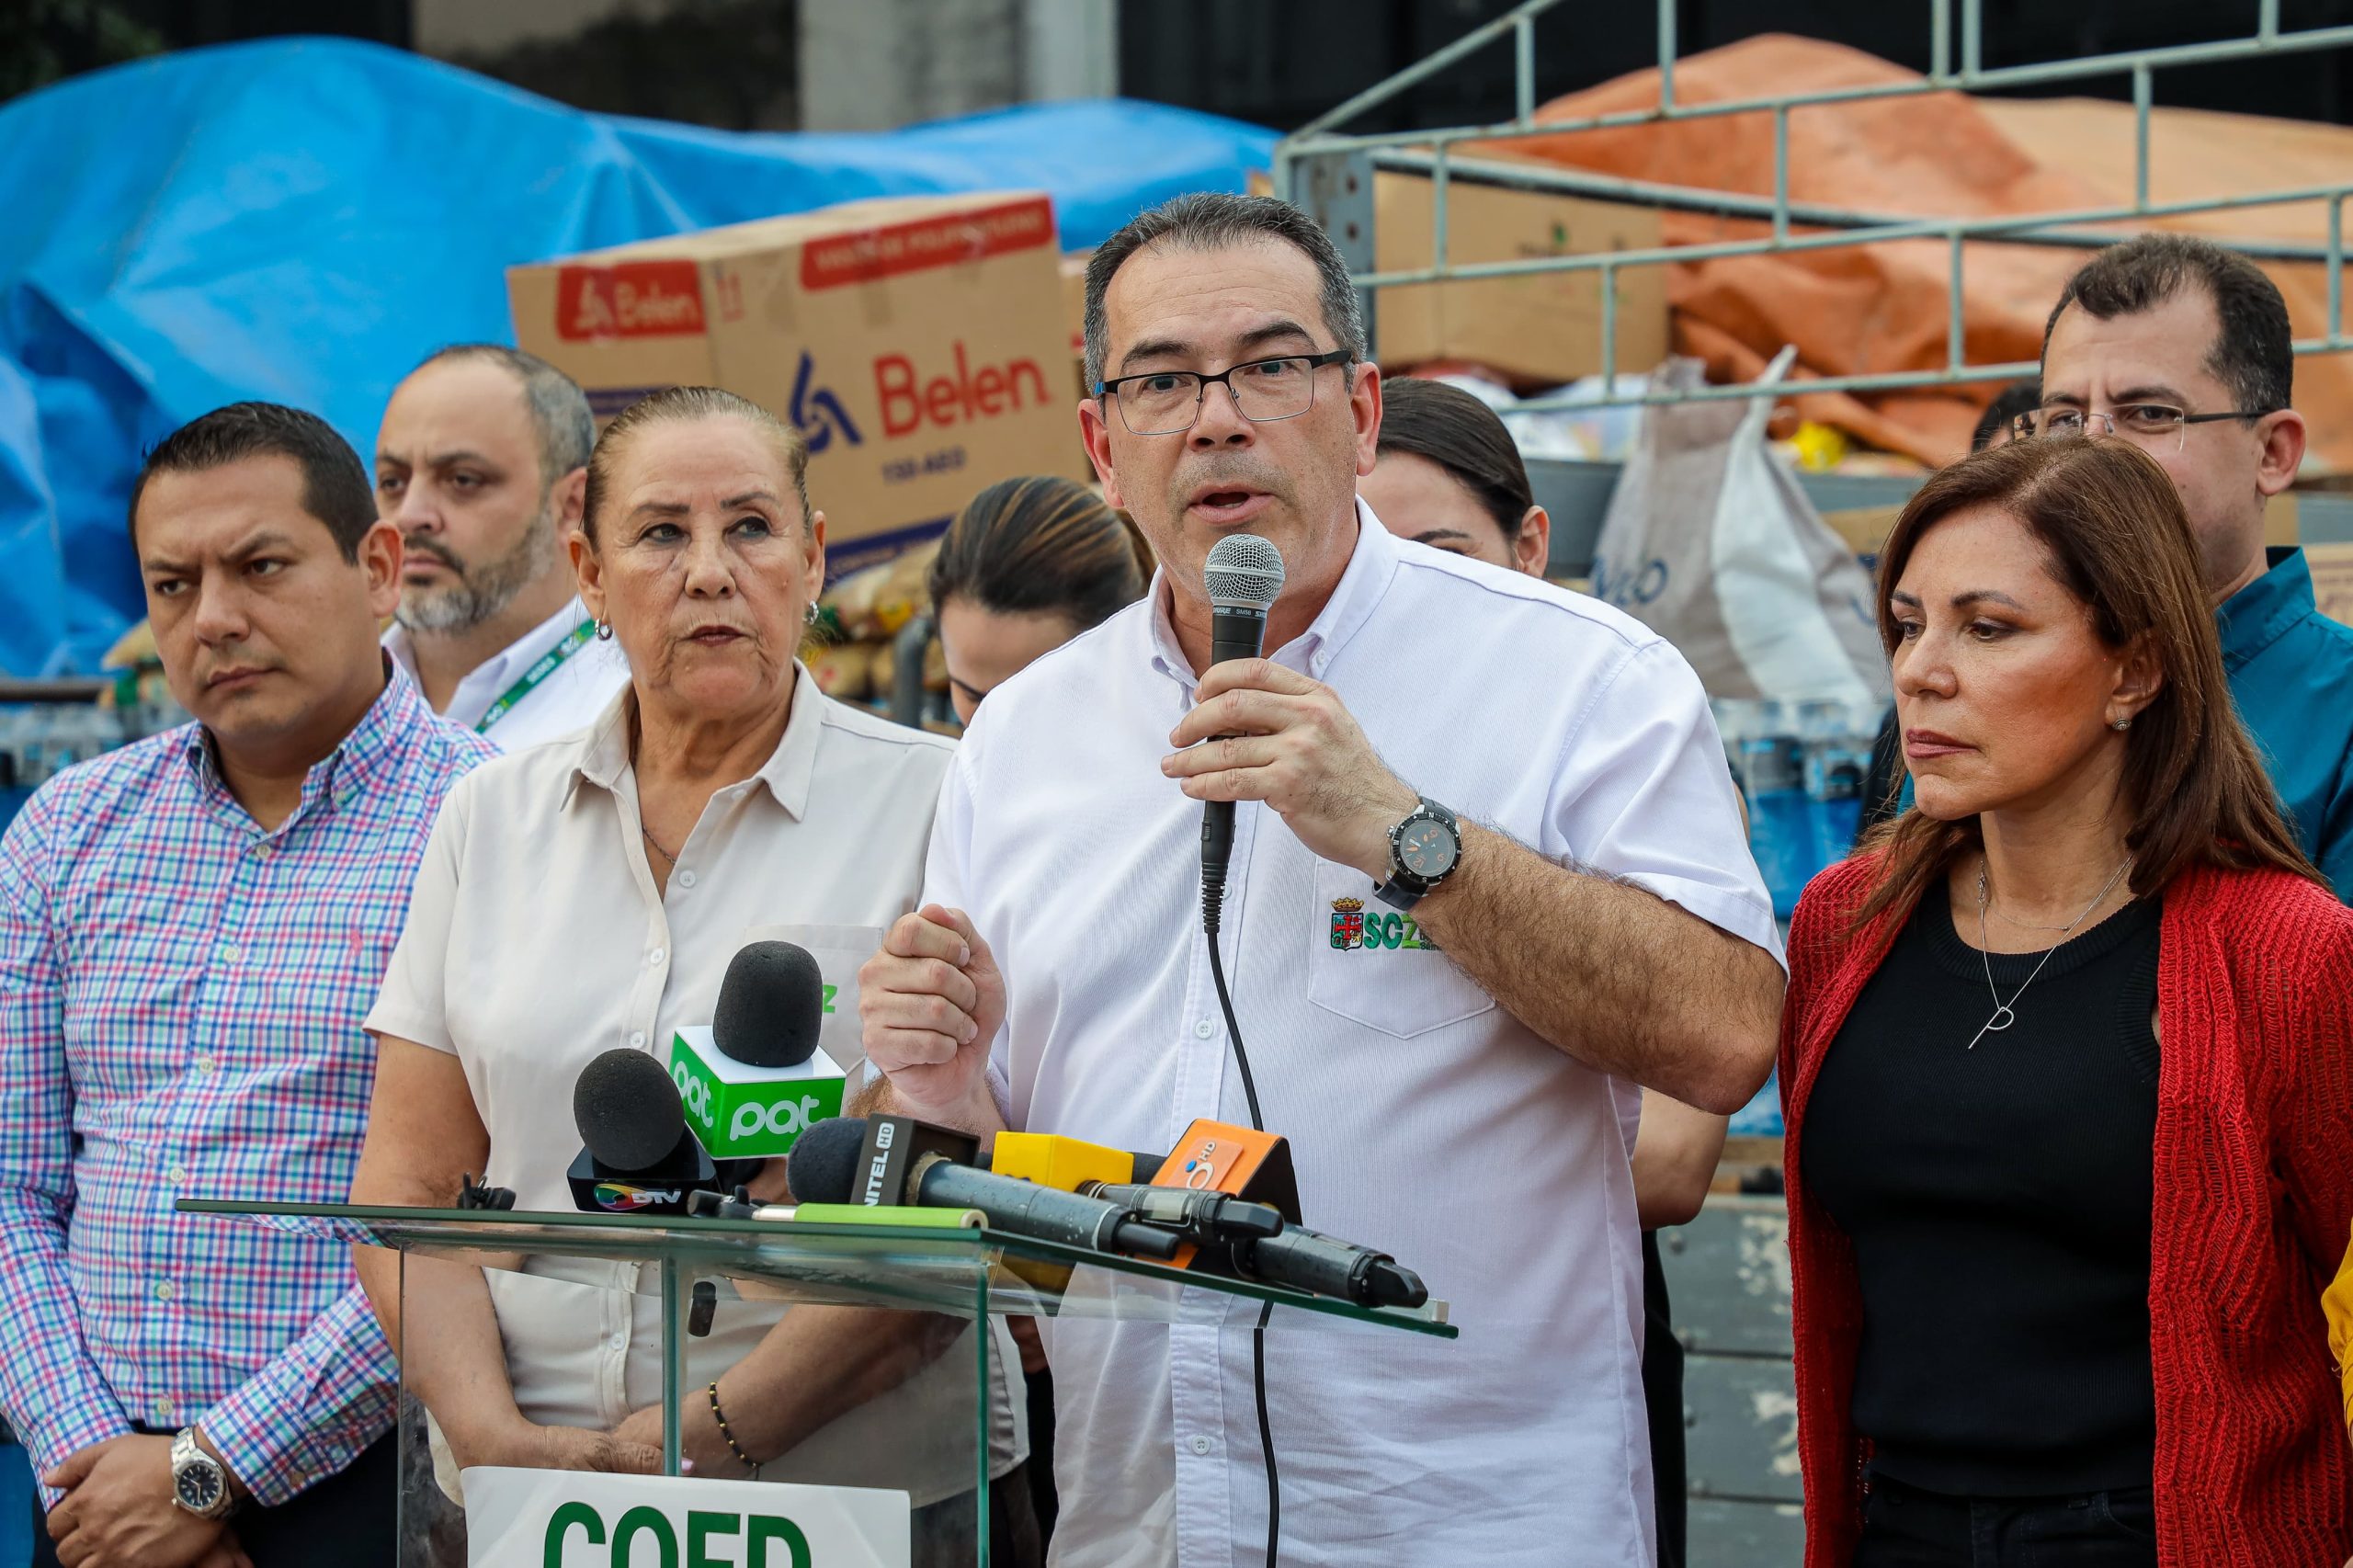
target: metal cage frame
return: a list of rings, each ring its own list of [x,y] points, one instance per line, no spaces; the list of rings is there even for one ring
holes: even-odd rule
[[[2131,236],[2086,225],[2270,206],[2325,202],[2325,246],[2231,238],[2217,241],[2253,257],[2324,263],[2328,273],[2325,334],[2293,344],[2299,357],[2353,350],[2343,316],[2344,216],[2353,180],[2176,202],[2149,200],[2154,74],[2160,69],[2353,47],[2353,26],[2280,30],[2279,0],[2260,0],[2256,31],[2239,38],[2001,68],[1983,66],[1983,0],[1959,0],[1960,63],[1953,61],[1955,0],[1929,0],[1932,69],[1915,82],[1693,104],[1675,100],[1676,0],[1655,0],[1661,100],[1655,108],[1559,121],[1536,119],[1534,21],[1563,0],[1529,0],[1333,108],[1277,144],[1273,173],[1275,193],[1302,206],[1330,232],[1358,284],[1370,335],[1378,333],[1374,290],[1399,285],[1591,271],[1599,275],[1600,394],[1555,393],[1518,403],[1520,410],[1549,411],[1755,397],[1748,385],[1620,392],[1617,354],[1620,270],[1728,257],[1941,238],[1949,249],[1949,300],[1945,363],[1941,368],[1790,381],[1784,393],[1869,392],[2014,380],[2040,373],[2035,361],[1972,365],[1965,358],[1965,244],[1972,239],[2095,250]],[[2134,199],[2130,205],[1986,217],[1914,218],[1790,200],[1789,187],[1789,116],[1812,106],[2067,82],[2122,74],[2131,78],[2134,114]],[[1589,255],[1458,265],[1449,257],[1448,190],[1457,181],[1769,222],[1770,233],[1761,238]],[[1774,193],[1770,199],[1459,155],[1459,144],[1765,112],[1773,119]],[[1498,124],[1362,134],[1336,130],[1481,49],[1509,37],[1514,55],[1516,117]],[[1427,176],[1430,184],[1431,265],[1383,273],[1376,263],[1373,177],[1378,170]]]

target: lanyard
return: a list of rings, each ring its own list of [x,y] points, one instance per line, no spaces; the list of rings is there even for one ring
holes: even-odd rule
[[[538,661],[501,696],[494,701],[474,727],[476,733],[485,733],[535,689],[548,679],[562,665],[595,637],[595,620],[585,619]]]

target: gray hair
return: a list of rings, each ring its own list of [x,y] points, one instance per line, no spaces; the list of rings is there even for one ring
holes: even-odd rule
[[[1267,239],[1290,244],[1312,259],[1321,276],[1320,306],[1325,330],[1359,362],[1367,357],[1358,297],[1346,264],[1325,232],[1299,209],[1274,198],[1205,191],[1183,196],[1140,214],[1097,249],[1086,268],[1084,325],[1086,378],[1088,393],[1103,380],[1108,354],[1108,326],[1104,299],[1114,274],[1136,252],[1157,245],[1208,251]]]
[[[584,392],[573,379],[545,360],[525,351],[490,343],[461,343],[439,348],[418,365],[417,369],[446,362],[475,361],[494,364],[518,380],[539,441],[543,490],[588,462],[597,435],[593,413]]]
[[[593,548],[596,543],[598,514],[608,501],[621,456],[644,427],[659,424],[690,423],[715,417],[735,417],[748,422],[772,442],[800,504],[804,528],[813,526],[813,516],[807,482],[808,444],[797,428],[780,420],[763,405],[732,392],[709,386],[673,386],[652,393],[624,409],[609,423],[595,443],[587,466],[582,528]]]

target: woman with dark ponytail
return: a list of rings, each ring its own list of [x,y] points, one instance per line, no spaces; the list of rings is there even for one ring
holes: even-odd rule
[[[1038,658],[1142,597],[1153,569],[1149,551],[1131,526],[1084,485],[1052,475],[1005,479],[977,494],[949,527],[931,573],[929,585],[956,711],[967,724],[989,690]]]

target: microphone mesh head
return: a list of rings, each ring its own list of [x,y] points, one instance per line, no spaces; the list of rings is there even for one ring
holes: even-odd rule
[[[1213,607],[1249,608],[1265,613],[1275,603],[1282,588],[1285,574],[1282,558],[1273,544],[1255,535],[1238,534],[1221,538],[1209,551],[1204,574],[1207,595]]]
[[[616,1171],[641,1171],[654,1168],[677,1145],[686,1128],[681,1099],[676,1084],[659,1061],[645,1052],[620,1046],[601,1053],[585,1067],[576,1082],[574,1096],[575,1123],[585,1146],[597,1162]]]
[[[711,1021],[713,1042],[723,1054],[744,1064],[767,1068],[794,1067],[808,1061],[817,1046],[822,1025],[823,984],[818,963],[805,949],[788,941],[766,940],[750,943],[734,954],[725,973]]]
[[[831,1118],[813,1122],[796,1141],[787,1158],[787,1176],[795,1202],[846,1203],[853,1200],[859,1156],[866,1140],[867,1125],[864,1118]],[[893,1204],[903,1201],[902,1195],[891,1194],[885,1199]]]

